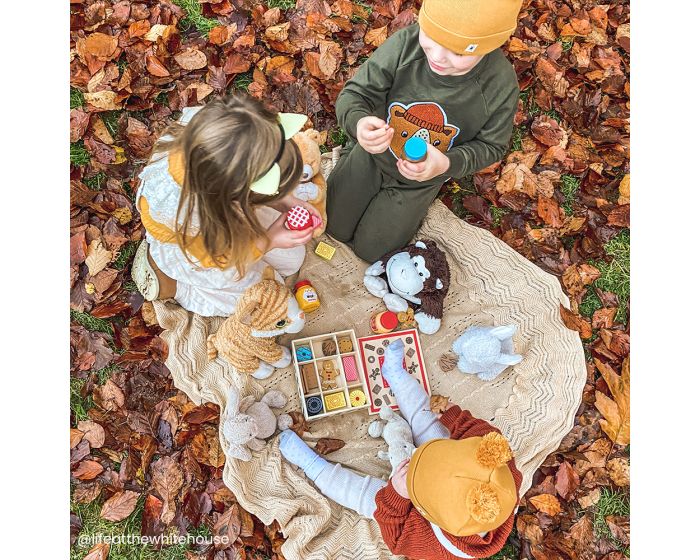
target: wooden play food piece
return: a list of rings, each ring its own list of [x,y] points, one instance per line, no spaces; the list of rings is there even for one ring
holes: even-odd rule
[[[349,356],[342,356],[342,364],[345,376],[346,381],[350,382],[359,379],[355,357],[351,355]]]
[[[306,397],[306,408],[309,415],[315,416],[323,411],[323,404],[321,398],[317,396]]]
[[[319,388],[318,381],[315,371],[314,367],[315,366],[311,363],[301,365],[301,373],[304,390],[305,393],[308,393]]]
[[[355,389],[349,393],[350,401],[352,407],[363,406],[367,401],[366,396],[363,391],[359,389]]]
[[[347,406],[344,393],[341,391],[334,393],[324,395],[325,406],[327,411],[336,410]]]

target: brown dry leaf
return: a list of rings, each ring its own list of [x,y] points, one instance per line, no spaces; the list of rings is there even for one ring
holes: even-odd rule
[[[600,420],[601,427],[614,444],[628,445],[630,441],[630,379],[629,356],[623,362],[621,375],[617,375],[611,366],[594,357],[594,362],[608,386],[613,397],[612,400],[600,391],[596,391],[595,406],[604,418]]]
[[[496,189],[501,195],[512,191],[522,192],[534,199],[538,189],[537,178],[533,173],[528,166],[522,163],[508,163],[503,169],[499,178],[496,184]]]
[[[70,143],[76,142],[81,138],[82,138],[86,131],[90,120],[90,114],[82,110],[82,108],[79,108],[70,110]]]
[[[153,304],[149,301],[144,301],[144,302],[141,308],[141,315],[144,321],[147,326],[153,326],[158,325],[158,323]]]
[[[571,296],[575,297],[586,290],[586,286],[592,284],[600,275],[600,271],[595,267],[586,263],[572,265],[565,270],[562,276],[562,281],[567,291]]]
[[[559,206],[559,204],[552,198],[547,198],[540,196],[538,197],[537,212],[539,217],[548,225],[555,228],[560,228],[563,224],[563,219],[564,213]]]
[[[198,462],[215,467],[220,467],[224,465],[225,459],[225,455],[219,443],[219,436],[218,431],[214,426],[206,425],[203,429],[194,436],[190,445],[193,452]]]
[[[388,33],[388,26],[384,26],[377,28],[368,30],[364,37],[364,41],[366,44],[378,47],[387,39]]]
[[[201,51],[194,48],[187,48],[173,57],[180,67],[188,71],[203,68],[207,66],[207,56]]]
[[[109,378],[103,386],[97,386],[93,391],[93,398],[96,404],[107,411],[114,411],[123,407],[125,402],[124,392]]]
[[[556,96],[562,98],[566,97],[570,85],[564,76],[564,72],[555,64],[551,61],[543,57],[538,57],[535,68],[535,72],[537,76],[542,82],[546,90],[550,91]]]
[[[570,500],[578,487],[580,482],[579,476],[568,461],[563,461],[559,467],[556,477],[555,489],[560,496],[567,501]]]
[[[608,461],[606,467],[612,481],[616,485],[622,487],[630,485],[630,468],[629,461],[624,458],[615,458]]]
[[[531,498],[530,501],[537,510],[547,514],[547,515],[554,516],[561,512],[561,506],[559,501],[556,496],[549,494],[542,494]]]
[[[97,482],[93,484],[83,484],[76,486],[72,496],[73,500],[78,503],[90,503],[96,499],[100,495],[102,488]]]
[[[272,41],[283,42],[288,39],[289,31],[291,24],[290,22],[286,22],[278,25],[273,25],[269,27],[265,30],[265,37]]]
[[[298,411],[293,411],[289,413],[292,418],[293,422],[290,428],[293,431],[300,437],[302,437],[303,433],[309,431],[309,427],[302,413]]]
[[[106,110],[104,111],[118,110],[122,109],[122,106],[116,102],[117,94],[118,93],[108,90],[91,93],[84,93],[84,98],[85,102],[99,109]]]
[[[128,490],[116,493],[103,504],[100,514],[100,517],[109,521],[115,522],[123,520],[131,514],[135,508],[140,494],[137,492]]]
[[[78,429],[84,433],[84,439],[90,443],[91,448],[96,449],[101,447],[104,445],[105,437],[105,432],[103,427],[98,423],[88,420],[78,421]]]
[[[560,304],[560,312],[563,322],[567,328],[578,331],[582,339],[590,339],[593,333],[590,322],[579,315],[574,314],[574,313]]]
[[[114,145],[114,139],[101,118],[93,119],[92,128],[92,134],[101,142],[108,145]]]
[[[171,75],[169,71],[160,60],[159,58],[153,55],[146,55],[146,68],[148,72],[155,76],[160,77],[166,77]]]
[[[449,405],[449,398],[438,394],[435,394],[430,396],[430,408],[433,413],[438,414],[444,413],[447,409]]]
[[[526,514],[521,514],[516,517],[516,525],[518,534],[528,541],[533,545],[540,543],[543,538],[543,532],[538,520],[534,515]]]
[[[97,476],[104,470],[101,464],[95,461],[91,460],[84,460],[78,464],[78,466],[72,473],[74,477],[83,480],[92,480]]]
[[[586,509],[591,507],[595,505],[599,500],[601,496],[601,491],[599,486],[589,493],[577,499],[578,502],[582,508]]]
[[[317,442],[315,449],[318,454],[325,455],[331,453],[340,449],[344,447],[345,443],[343,440],[331,438],[320,438]]]
[[[85,263],[88,267],[88,272],[90,276],[94,276],[106,267],[112,261],[112,252],[107,250],[102,245],[102,241],[95,239],[90,244],[88,247]]]
[[[215,544],[216,549],[223,549],[228,547],[237,540],[241,532],[241,519],[239,505],[233,504],[228,509],[218,516],[212,529],[212,537],[219,537],[220,544]]]
[[[629,545],[630,541],[629,533],[630,531],[629,517],[623,516],[614,516],[606,516],[605,520],[614,538],[624,546]]]
[[[630,175],[626,174],[621,181],[619,187],[619,196],[617,201],[618,205],[623,205],[630,204]]]
[[[85,51],[98,58],[105,60],[110,60],[117,55],[118,37],[107,35],[103,33],[93,33],[85,38],[84,47]]]
[[[162,24],[153,24],[150,28],[146,34],[144,35],[144,39],[152,42],[156,42],[158,38],[163,36],[165,32],[170,26]]]
[[[592,318],[592,325],[593,329],[610,328],[613,326],[615,316],[617,312],[618,308],[602,308],[594,312]]]
[[[83,437],[83,432],[78,429],[70,428],[70,448],[72,449],[79,444]]]
[[[214,44],[219,46],[223,45],[228,42],[235,31],[236,31],[237,27],[236,25],[229,26],[227,25],[222,25],[214,27],[210,30],[209,35],[209,41]]]
[[[110,545],[107,543],[98,543],[90,549],[88,553],[82,560],[107,560],[110,548]]]
[[[320,56],[319,57],[319,67],[322,73],[328,78],[333,77],[339,67],[342,56],[342,48],[336,43],[332,41],[322,41],[319,41]]]
[[[175,498],[184,482],[182,471],[178,463],[169,456],[164,456],[153,463],[151,468],[152,486],[160,496],[164,502],[163,509],[161,516],[161,521],[167,525],[173,520],[176,510]]]
[[[545,114],[541,114],[534,119],[531,128],[531,132],[536,139],[547,146],[558,146],[565,149],[568,142],[568,134],[561,127],[557,121]]]
[[[572,538],[574,546],[578,551],[582,552],[586,550],[594,538],[594,530],[592,521],[590,515],[585,515],[572,526],[567,534]]]

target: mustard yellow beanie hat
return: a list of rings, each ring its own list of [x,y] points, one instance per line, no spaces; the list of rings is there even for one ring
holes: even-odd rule
[[[506,42],[516,28],[522,0],[424,0],[419,13],[419,26],[429,38],[457,54],[484,55],[496,49]]]
[[[516,484],[507,462],[513,457],[507,440],[498,432],[492,432],[482,437],[471,437],[460,440],[436,439],[421,445],[414,453],[410,461],[406,481],[410,500],[423,517],[454,536],[468,536],[493,530],[503,524],[513,512],[518,501]]]

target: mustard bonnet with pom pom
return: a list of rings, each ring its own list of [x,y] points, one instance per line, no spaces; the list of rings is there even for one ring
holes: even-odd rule
[[[467,536],[490,531],[504,523],[515,509],[518,499],[514,478],[508,466],[512,454],[507,440],[498,432],[492,432],[482,437],[473,437],[459,440],[437,439],[425,443],[416,450],[411,459],[406,481],[409,496],[413,504],[426,519],[454,536]]]

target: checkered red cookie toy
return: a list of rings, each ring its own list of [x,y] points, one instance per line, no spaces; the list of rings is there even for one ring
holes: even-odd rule
[[[308,210],[302,206],[294,206],[288,211],[285,225],[289,230],[298,231],[304,230],[311,227],[316,228],[320,224],[320,220],[314,215],[312,216]]]

